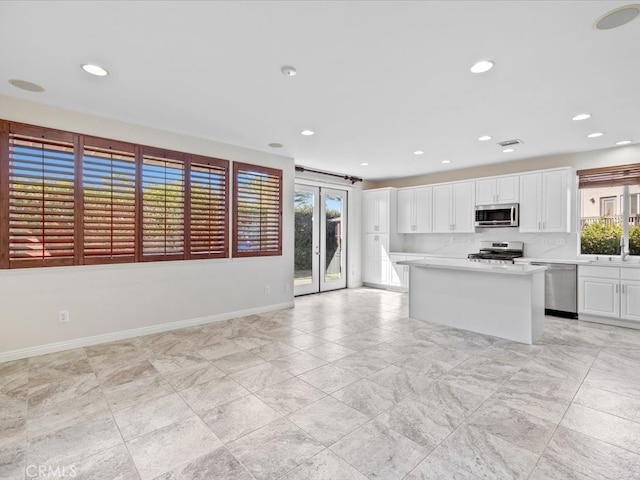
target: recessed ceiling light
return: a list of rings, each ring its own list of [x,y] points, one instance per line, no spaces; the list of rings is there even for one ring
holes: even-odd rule
[[[589,135],[588,133],[587,138],[595,138],[600,137],[604,135],[604,133],[600,132],[595,132],[590,134]]]
[[[272,148],[281,148],[284,146],[280,143],[275,143],[269,143],[268,146]]]
[[[359,165],[362,166],[367,166],[370,165],[366,162],[363,162]]]
[[[37,93],[41,93],[45,91],[45,89],[39,85],[32,82],[27,81],[18,79],[9,79],[8,83],[17,88],[31,92]]]
[[[488,71],[492,69],[494,65],[494,61],[484,60],[476,63],[471,67],[470,71],[473,73],[483,73]]]
[[[448,164],[452,162],[449,160],[442,160],[441,163],[444,164]]]
[[[281,68],[281,72],[283,75],[291,77],[296,75],[297,71],[294,66],[286,65],[282,67]]]
[[[573,117],[572,120],[577,121],[579,121],[587,119],[591,117],[591,114],[587,113],[581,113],[583,114],[579,114]]]
[[[419,150],[415,151],[412,153],[415,155],[423,155],[424,153],[423,151]]]
[[[80,66],[84,71],[90,74],[97,76],[106,76],[110,73],[107,70],[97,65],[93,64],[84,64]]]
[[[515,151],[516,150],[511,148],[507,148],[502,150],[504,154],[505,153],[510,153]]]
[[[625,145],[630,144],[633,142],[630,140],[624,140],[622,141],[616,142],[616,145]]]
[[[314,135],[315,132],[311,130],[305,129],[300,132],[301,135],[308,136]]]
[[[594,27],[599,30],[608,30],[616,28],[626,24],[635,19],[640,13],[640,5],[627,5],[612,10],[599,17],[595,22]]]
[[[491,139],[493,137],[486,135],[484,135],[480,137],[477,139],[480,141],[487,141]]]

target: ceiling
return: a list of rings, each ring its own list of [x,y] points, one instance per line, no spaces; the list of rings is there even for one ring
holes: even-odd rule
[[[403,177],[559,153],[576,152],[613,147],[620,140],[640,141],[640,17],[616,30],[600,31],[592,27],[596,19],[607,11],[633,2],[607,1],[260,1],[43,1],[0,1],[0,94],[293,157],[298,165],[376,180]],[[23,79],[44,86],[45,93],[30,93],[9,85],[8,79]],[[80,69],[82,63],[97,63],[111,72],[106,78],[91,77]],[[482,58],[495,61],[495,68],[484,74],[470,74],[471,65]],[[517,138],[525,142],[512,153],[503,153],[497,142]],[[294,66],[299,74],[289,78],[279,71],[284,64]],[[593,118],[579,122],[570,120],[575,114],[589,112]],[[591,140],[585,135],[599,130],[606,135]],[[312,136],[299,135],[304,128],[317,132]],[[492,135],[490,142],[477,141],[480,135]],[[284,147],[277,149],[267,146],[275,141]]]

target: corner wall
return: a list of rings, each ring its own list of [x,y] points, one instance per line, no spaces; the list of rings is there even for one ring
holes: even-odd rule
[[[9,270],[0,270],[0,361],[29,356],[81,345],[174,328],[181,322],[186,325],[293,306],[293,221],[294,164],[293,159],[220,143],[60,109],[0,95],[0,115],[4,119],[192,153],[283,169],[283,255],[279,257],[180,261],[91,266],[55,267]],[[69,310],[70,323],[58,323],[59,310]],[[266,285],[270,286],[270,295],[264,294]]]

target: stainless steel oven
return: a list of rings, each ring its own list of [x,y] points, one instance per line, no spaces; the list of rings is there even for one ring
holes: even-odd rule
[[[515,227],[519,226],[519,204],[515,203],[513,204],[483,205],[479,205],[475,207],[475,227]]]

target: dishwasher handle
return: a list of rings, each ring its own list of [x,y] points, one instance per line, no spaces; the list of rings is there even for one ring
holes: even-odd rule
[[[531,265],[536,266],[545,266],[551,268],[549,269],[562,270],[568,270],[570,271],[577,270],[577,266],[573,264],[568,264],[550,263],[536,262],[532,262]]]

